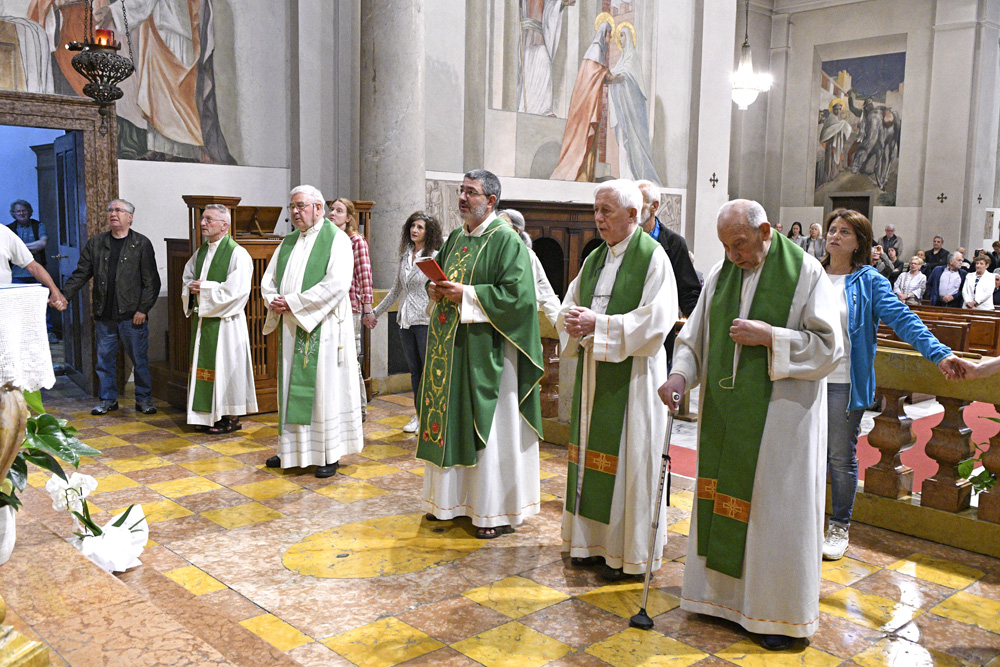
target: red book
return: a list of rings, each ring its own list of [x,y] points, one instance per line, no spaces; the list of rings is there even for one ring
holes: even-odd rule
[[[428,278],[432,282],[436,283],[440,282],[447,281],[447,277],[435,259],[431,257],[427,257],[416,260],[416,265]]]

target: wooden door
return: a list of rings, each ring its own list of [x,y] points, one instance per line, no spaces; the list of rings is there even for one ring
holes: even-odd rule
[[[79,131],[69,131],[63,136],[57,137],[54,143],[56,182],[56,207],[59,247],[59,274],[65,278],[69,277],[77,266],[82,248],[87,240],[87,222],[85,192],[83,137]],[[93,323],[90,314],[90,284],[79,291],[78,297],[71,300],[62,315],[63,323],[66,375],[92,395],[95,389],[93,373],[87,371],[93,367]]]

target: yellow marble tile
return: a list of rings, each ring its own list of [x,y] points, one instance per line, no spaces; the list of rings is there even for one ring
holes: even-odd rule
[[[169,498],[176,498],[215,490],[223,487],[219,484],[202,476],[193,476],[184,478],[149,484],[148,487],[154,491]]]
[[[918,609],[879,596],[863,593],[847,586],[828,597],[820,600],[820,610],[848,620],[863,626],[887,632],[895,631],[923,612]]]
[[[139,483],[121,474],[111,474],[95,479],[98,483],[98,488],[92,493],[97,494],[112,492],[134,487],[139,485]]]
[[[550,452],[544,451],[540,451],[539,454],[539,459],[542,460],[550,459],[555,457],[555,455]]]
[[[420,468],[414,468],[407,471],[411,473],[422,477],[425,475],[425,470],[427,470],[423,467],[418,467]]]
[[[268,447],[252,440],[242,439],[213,444],[205,444],[207,448],[226,456],[234,456],[240,454],[268,449]]]
[[[98,462],[96,459],[89,456],[80,456],[78,464],[80,466],[93,464]]]
[[[122,446],[130,445],[131,443],[121,438],[111,435],[105,436],[84,439],[85,444],[100,450],[104,450]]]
[[[964,592],[958,592],[931,609],[932,613],[952,619],[963,623],[972,624],[994,633],[1000,634],[1000,601],[990,599]]]
[[[665,636],[656,631],[644,631],[633,628],[628,628],[622,632],[613,635],[587,648],[585,652],[615,667],[633,667],[638,665],[682,667],[686,667],[708,656],[708,654],[676,640]]]
[[[569,597],[556,590],[523,577],[512,576],[488,585],[469,590],[462,594],[466,598],[499,612],[511,618],[516,619],[565,600]]]
[[[244,463],[229,457],[215,457],[180,463],[179,465],[190,471],[200,475],[204,475],[216,472],[221,472],[244,467]]]
[[[151,524],[192,515],[194,513],[171,500],[164,500],[155,502],[141,503],[140,504],[145,515],[147,524]],[[109,514],[113,516],[124,511],[128,506],[109,510]]]
[[[136,433],[151,430],[155,430],[157,427],[138,421],[130,421],[117,424],[106,425],[98,428],[111,435],[119,435]]]
[[[370,479],[403,471],[402,469],[372,461],[368,461],[357,464],[341,467],[338,471],[344,475],[360,479]]]
[[[345,504],[357,501],[376,497],[388,494],[389,492],[371,484],[359,481],[346,483],[335,484],[317,489],[316,492]]]
[[[287,651],[311,642],[312,639],[281,619],[271,614],[265,614],[239,621],[239,624],[282,651]]]
[[[360,667],[390,667],[416,658],[444,647],[443,643],[393,617],[388,617],[323,640],[323,644]]]
[[[195,566],[185,566],[162,573],[167,577],[180,585],[187,590],[195,595],[201,595],[219,590],[226,589],[226,585],[220,582]]]
[[[233,490],[254,500],[261,500],[279,497],[293,493],[300,492],[303,490],[301,486],[285,479],[276,478],[273,479],[231,487]]]
[[[367,519],[345,524],[310,535],[288,549],[282,557],[283,566],[307,577],[353,579],[412,573],[457,560],[481,548],[485,541],[476,539],[466,528],[453,522],[428,522],[422,514],[408,514]]]
[[[515,621],[508,623],[452,644],[451,647],[487,667],[539,667],[564,656],[571,651],[571,647]]]
[[[268,468],[264,463],[253,466],[257,469],[278,478],[292,477],[296,477],[302,474],[302,470],[299,468]]]
[[[541,492],[540,499],[541,502],[545,502],[555,500],[560,500],[557,496],[547,492]]]
[[[557,476],[556,474],[545,470],[540,470],[540,480],[544,480],[552,478]]]
[[[227,529],[235,528],[280,518],[284,515],[277,511],[256,502],[201,512],[202,516]]]
[[[244,427],[240,432],[246,437],[254,439],[258,439],[276,436],[279,435],[279,430],[274,426],[262,426],[258,427]],[[254,418],[260,421],[260,417],[259,415]]]
[[[196,446],[196,444],[186,439],[179,437],[175,437],[162,440],[137,444],[138,447],[152,454],[161,455],[171,453]]]
[[[372,431],[365,433],[365,439],[370,440],[383,441],[389,438],[397,435],[402,432],[398,429],[388,429],[390,430],[382,429],[384,430]],[[408,437],[413,437],[409,434],[404,434]]]
[[[901,638],[886,637],[852,658],[853,662],[861,667],[972,667],[977,663],[972,663],[938,651],[924,647]]]
[[[691,491],[678,491],[670,494],[670,502],[672,507],[690,512],[693,508],[693,495]]]
[[[124,473],[133,472],[165,466],[171,464],[167,461],[151,454],[146,454],[138,456],[124,458],[113,460],[103,461],[104,464],[120,473]]]
[[[378,439],[383,443],[388,442],[397,442],[412,439],[410,438],[415,438],[415,434],[406,433],[401,430],[393,432],[389,435],[384,436]]]
[[[27,477],[27,482],[29,486],[36,488],[43,488],[51,477],[51,473],[45,472],[30,472]]]
[[[634,580],[602,586],[577,596],[579,599],[625,619],[631,618],[638,610],[641,600],[643,585],[641,581]],[[678,598],[652,586],[649,591],[646,608],[649,616],[653,617],[678,607],[680,603]]]
[[[745,639],[714,654],[714,655],[742,667],[835,667],[842,663],[842,659],[811,647],[806,647],[800,642],[789,650],[778,652],[765,649],[751,639]],[[904,667],[901,662],[897,667]]]
[[[376,420],[376,423],[392,427],[395,429],[401,429],[408,423],[412,416],[409,414],[403,414]]]
[[[690,518],[675,522],[667,527],[668,531],[688,536],[690,531]]]
[[[381,460],[387,458],[406,455],[410,453],[410,451],[396,445],[380,444],[371,444],[365,446],[360,455],[373,460]]]
[[[837,583],[848,586],[871,574],[878,571],[879,567],[847,557],[834,561],[822,561],[822,578]]]
[[[888,569],[914,576],[920,579],[955,589],[961,589],[965,588],[984,576],[984,572],[975,568],[924,554],[916,553],[889,566]]]

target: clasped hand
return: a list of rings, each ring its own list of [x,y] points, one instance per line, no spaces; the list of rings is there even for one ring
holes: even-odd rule
[[[596,314],[588,308],[576,306],[569,309],[564,319],[566,332],[571,336],[575,338],[582,338],[593,333],[596,325]]]
[[[461,304],[463,296],[463,284],[457,282],[447,281],[436,282],[438,283],[431,282],[428,286],[428,294],[431,299],[437,302],[444,298],[449,300],[457,304]]]
[[[746,346],[755,346],[760,345],[771,348],[772,343],[772,326],[766,322],[755,320],[750,320],[739,318],[734,319],[729,331],[730,336],[736,343]]]
[[[269,305],[269,309],[276,314],[281,314],[292,313],[286,301],[285,297],[279,295],[273,299]]]

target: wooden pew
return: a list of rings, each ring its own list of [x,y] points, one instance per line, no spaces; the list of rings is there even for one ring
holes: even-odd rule
[[[920,306],[911,307],[925,323],[934,320],[938,321],[969,322],[968,344],[969,351],[990,356],[1000,356],[1000,311],[987,311],[928,306]]]

